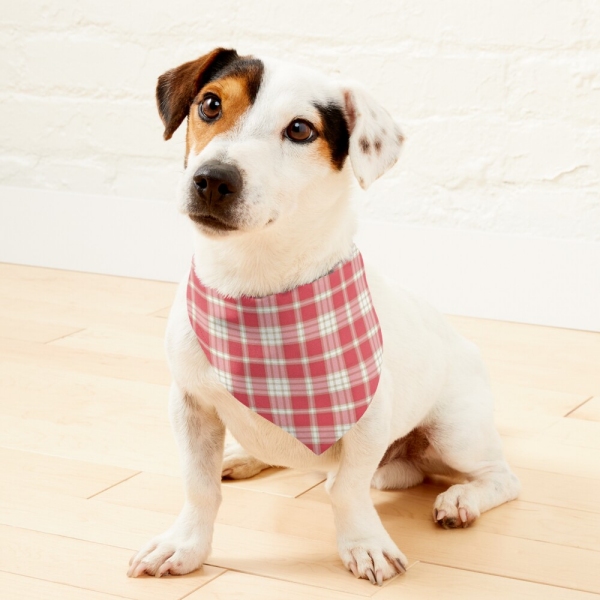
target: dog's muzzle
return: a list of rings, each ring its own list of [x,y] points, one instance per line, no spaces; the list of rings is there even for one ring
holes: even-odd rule
[[[242,176],[238,168],[233,165],[215,161],[210,161],[200,166],[193,176],[189,216],[196,222],[214,229],[229,230],[237,229],[232,223],[233,208],[240,196],[243,185]]]

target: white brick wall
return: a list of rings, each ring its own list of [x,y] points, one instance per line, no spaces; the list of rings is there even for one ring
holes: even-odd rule
[[[600,242],[600,3],[596,0],[395,0],[360,2],[341,0],[195,2],[179,0],[30,0],[10,3],[0,16],[0,185],[74,191],[157,200],[170,200],[178,182],[183,148],[181,132],[165,144],[153,97],[156,77],[165,70],[219,45],[236,47],[240,52],[276,55],[364,81],[403,124],[408,140],[402,160],[388,177],[373,186],[365,197],[365,213],[370,219]]]

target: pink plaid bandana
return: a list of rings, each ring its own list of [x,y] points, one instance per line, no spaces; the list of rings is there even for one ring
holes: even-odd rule
[[[378,386],[382,361],[382,335],[367,283],[361,254],[356,248],[351,259],[319,279],[286,292],[260,297],[229,298],[203,285],[197,277],[192,264],[187,289],[188,311],[190,321],[202,348],[222,384],[237,400],[297,438],[316,454],[320,454],[342,437],[365,412]]]

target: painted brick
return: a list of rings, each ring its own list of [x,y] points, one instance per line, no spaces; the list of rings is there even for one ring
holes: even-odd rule
[[[177,189],[183,150],[183,130],[165,144],[153,97],[157,75],[218,45],[238,48],[240,52],[272,55],[317,67],[333,75],[361,80],[400,121],[408,138],[404,154],[393,171],[366,193],[358,193],[362,213],[371,218],[422,224],[595,240],[600,236],[600,5],[597,0],[454,0],[448,3],[441,0],[373,0],[366,5],[348,0],[307,0],[300,5],[273,0],[223,0],[217,5],[191,4],[186,0],[136,2],[132,0],[32,0],[14,3],[0,17],[0,184],[82,191],[170,201]]]

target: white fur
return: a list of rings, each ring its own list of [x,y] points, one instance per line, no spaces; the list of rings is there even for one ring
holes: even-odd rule
[[[491,392],[478,349],[455,333],[434,309],[387,283],[367,264],[367,277],[384,336],[384,363],[378,390],[365,415],[339,442],[319,457],[286,432],[252,412],[228,393],[215,376],[191,328],[186,303],[187,277],[180,285],[169,319],[166,344],[173,380],[170,402],[171,419],[183,460],[187,504],[171,529],[153,540],[133,558],[129,574],[183,574],[199,567],[209,554],[213,525],[220,500],[219,483],[222,469],[237,477],[251,476],[268,465],[319,469],[327,472],[341,559],[350,571],[377,584],[406,568],[406,559],[384,529],[368,495],[371,482],[379,488],[404,487],[418,483],[426,472],[437,468],[463,473],[466,483],[453,486],[436,500],[434,516],[442,525],[467,525],[483,511],[516,497],[520,485],[505,463],[499,437],[493,425]],[[350,254],[356,225],[349,201],[352,174],[349,161],[365,186],[395,162],[401,145],[397,127],[369,95],[358,89],[335,83],[311,71],[269,60],[256,102],[233,131],[213,139],[198,155],[189,155],[179,206],[186,211],[192,175],[201,164],[211,159],[236,162],[244,172],[244,191],[239,210],[239,231],[216,234],[194,225],[195,261],[198,276],[206,284],[232,296],[270,294],[314,280]],[[294,118],[316,119],[312,101],[335,101],[344,107],[350,90],[357,114],[350,142],[350,159],[341,171],[334,170],[309,144],[301,146],[281,139],[280,131]],[[426,431],[431,446],[421,460],[412,463],[397,461],[377,470],[388,445],[419,427]],[[356,136],[382,139],[381,153],[362,156]],[[221,468],[226,425],[240,444],[228,449]]]

